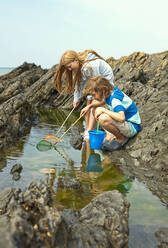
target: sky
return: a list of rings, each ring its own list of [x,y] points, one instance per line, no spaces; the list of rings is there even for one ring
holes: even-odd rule
[[[80,52],[86,49],[93,49],[106,59],[110,57],[117,59],[123,56],[128,56],[135,52],[144,52],[149,54],[162,52],[168,50],[168,1],[166,0],[72,0],[6,0],[4,1],[0,0],[0,67],[16,67],[21,65],[25,62],[38,64],[43,68],[51,68],[53,65],[58,64],[61,56],[65,51],[71,49]]]

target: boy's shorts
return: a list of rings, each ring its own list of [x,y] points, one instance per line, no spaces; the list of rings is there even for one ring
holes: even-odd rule
[[[126,121],[122,123],[114,120],[112,120],[112,122],[119,130],[125,137],[130,137],[134,136],[137,132],[135,128],[131,122],[128,122]]]

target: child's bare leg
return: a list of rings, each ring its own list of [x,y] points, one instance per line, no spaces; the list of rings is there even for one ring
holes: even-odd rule
[[[106,138],[105,136],[106,140],[112,141],[111,140],[115,138],[116,138],[116,136],[105,129],[104,130],[106,133]]]
[[[126,137],[124,135],[120,133],[119,129],[115,126],[113,125],[113,121],[111,117],[109,115],[105,114],[101,114],[99,117],[99,121],[101,126],[106,130],[115,136],[117,141],[122,143],[123,142],[125,141]],[[101,109],[101,108],[102,107],[98,108],[95,110],[95,114],[96,113],[98,114]]]
[[[120,133],[119,129],[109,122],[110,123],[106,122],[104,125],[104,127],[102,123],[102,125],[105,129],[111,133],[115,136],[117,141],[121,143],[125,141],[126,139],[126,137],[122,134]]]
[[[89,122],[90,116],[90,112],[89,110],[85,116],[85,126],[86,124],[85,130],[88,131],[89,129]]]
[[[94,116],[94,113],[95,109],[93,108],[91,108],[89,117],[89,121],[88,130],[93,130],[96,124],[96,120]]]
[[[85,127],[86,131],[91,130],[89,129],[90,115],[90,111],[88,111],[85,116],[86,129]],[[93,101],[91,100],[86,99],[86,105],[88,105]]]

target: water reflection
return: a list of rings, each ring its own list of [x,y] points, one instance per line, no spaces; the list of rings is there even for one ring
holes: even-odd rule
[[[96,154],[95,150],[90,148],[89,140],[86,140],[83,145],[82,152],[82,167],[83,171],[87,172],[87,175],[90,180],[89,179],[89,184],[90,190],[94,193],[97,191],[95,187],[94,187],[96,184],[96,179],[100,176],[100,172],[104,171],[103,170],[101,161],[101,157],[99,153],[97,152]]]
[[[69,189],[63,188],[65,189],[59,188],[58,184],[55,188],[55,192],[54,199],[56,205],[63,205],[67,208],[79,209],[83,207],[88,204],[93,197],[98,194],[108,190],[112,190],[116,189],[120,191],[121,193],[126,194],[130,189],[132,184],[132,180],[125,176],[119,168],[113,164],[109,156],[103,156],[101,151],[90,149],[89,140],[86,140],[83,144],[82,148],[81,157],[81,167],[75,167],[75,162],[68,158],[69,163],[69,169],[59,171],[59,176],[66,176],[67,174],[74,178],[78,178],[82,184],[81,188],[77,190]],[[66,153],[64,150],[64,158]]]
[[[70,144],[71,131],[65,136],[62,143],[47,151],[41,152],[36,149],[36,143],[48,134],[55,134],[58,129],[65,119],[69,112],[57,110],[51,111],[39,111],[40,122],[33,126],[29,132],[15,146],[11,147],[0,153],[0,189],[11,187],[16,187],[25,188],[33,180],[41,179],[45,181],[52,191],[54,198],[54,205],[63,207],[77,209],[84,207],[96,195],[105,191],[112,190],[118,190],[125,195],[131,204],[129,221],[131,237],[136,237],[137,233],[145,234],[147,229],[153,225],[156,231],[160,226],[167,226],[167,211],[158,198],[153,196],[151,192],[142,184],[123,173],[119,166],[113,164],[112,159],[107,155],[98,150],[90,149],[89,141],[84,142],[81,150],[75,150]],[[81,183],[81,188],[76,190],[68,189],[59,187],[58,181],[60,176],[68,176],[72,178],[78,178]],[[21,178],[17,181],[13,180],[10,171],[12,167],[15,163],[20,163],[23,167],[21,174]],[[69,119],[63,129],[61,135],[78,117],[80,113],[74,113]],[[129,245],[131,247],[140,247],[139,245],[143,240],[138,236],[137,239],[139,243],[135,245],[137,241],[133,238]],[[77,125],[82,132],[83,124],[82,119]],[[152,236],[150,236],[152,241],[154,231],[151,229]],[[149,241],[146,241],[145,246],[146,248]],[[146,229],[144,230],[144,225]]]
[[[126,194],[130,189],[132,184],[132,179],[125,175],[123,173],[119,168],[119,167],[113,164],[112,161],[108,155],[102,155],[101,151],[90,149],[89,141],[87,140],[86,140],[83,145],[82,154],[82,170],[86,172],[89,179],[89,183],[90,189],[94,194],[100,193],[108,190],[112,190],[116,189],[120,191],[122,194]]]

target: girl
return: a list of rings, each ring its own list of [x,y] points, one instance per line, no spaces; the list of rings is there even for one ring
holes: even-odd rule
[[[138,133],[141,129],[141,122],[139,114],[136,106],[134,102],[124,93],[119,89],[117,87],[113,87],[107,79],[101,76],[97,76],[88,80],[84,90],[84,95],[92,95],[94,100],[87,106],[81,110],[81,116],[85,115],[90,110],[89,131],[93,129],[97,120],[99,120],[100,125],[104,128],[104,130],[109,132],[113,134],[116,138],[111,141],[105,139],[103,149],[110,151],[116,150],[121,148],[128,142],[128,138],[132,137]],[[101,107],[103,104],[103,98],[108,105],[108,109]]]
[[[58,91],[62,93],[63,77],[64,72],[65,74],[65,82],[66,90],[71,93],[74,92],[74,98],[73,105],[75,108],[78,106],[83,95],[83,90],[86,83],[90,77],[98,75],[102,75],[104,77],[109,80],[109,82],[113,85],[114,76],[113,73],[112,69],[108,63],[98,54],[93,50],[86,50],[82,52],[77,53],[77,52],[71,50],[67,50],[62,56],[56,73],[54,79],[54,86],[57,87]],[[88,124],[89,116],[90,112],[88,110],[88,112],[85,116],[86,126],[86,130],[84,135],[85,139],[89,137],[88,132],[88,128],[89,122]],[[91,103],[92,99],[90,95],[87,98],[87,104]]]

